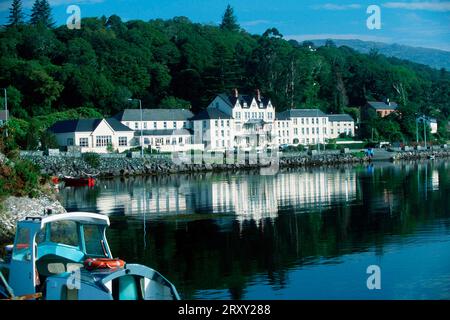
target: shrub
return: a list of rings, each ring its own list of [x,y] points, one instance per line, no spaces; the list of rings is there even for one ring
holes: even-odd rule
[[[0,164],[0,196],[6,196],[10,195],[19,196],[24,196],[35,197],[38,193],[40,189],[40,180],[41,180],[39,168],[31,162],[27,160],[17,160],[14,165]]]
[[[90,152],[88,153],[84,153],[82,157],[85,162],[93,168],[98,168],[100,164],[100,155],[96,153]]]

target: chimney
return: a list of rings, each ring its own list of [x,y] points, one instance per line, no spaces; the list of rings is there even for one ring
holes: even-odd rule
[[[259,89],[256,89],[256,96],[255,96],[257,101],[261,101],[261,94]]]
[[[238,89],[236,88],[234,89],[233,90],[233,96],[236,98],[238,98],[239,93],[238,95]]]

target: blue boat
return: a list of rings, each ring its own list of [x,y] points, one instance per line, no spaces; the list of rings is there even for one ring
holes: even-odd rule
[[[180,300],[179,295],[174,285],[159,273],[151,268],[137,264],[129,264],[119,259],[113,259],[106,237],[106,229],[110,224],[109,217],[99,214],[79,212],[61,214],[49,215],[42,217],[30,217],[18,222],[14,244],[7,247],[7,254],[4,260],[0,260],[0,294],[10,299],[82,300]],[[7,277],[2,276],[1,270]]]

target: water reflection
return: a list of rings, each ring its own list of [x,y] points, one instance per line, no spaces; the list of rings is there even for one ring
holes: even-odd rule
[[[372,166],[360,166],[339,168],[286,170],[273,177],[248,174],[211,174],[185,175],[155,178],[118,179],[103,181],[94,189],[64,189],[60,194],[68,210],[85,210],[101,212],[110,215],[113,221],[109,234],[110,244],[115,255],[154,267],[166,275],[174,282],[184,298],[251,299],[267,298],[272,299],[359,299],[450,298],[450,178],[447,161],[425,162],[377,163]],[[383,290],[379,292],[367,291],[365,269],[372,264],[379,264],[383,271]]]
[[[162,177],[155,177],[101,180],[94,189],[78,188],[65,188],[61,194],[65,203],[72,208],[96,211],[107,215],[140,216],[145,213],[147,218],[168,216],[175,214],[182,215],[199,213],[210,214],[234,214],[239,221],[255,219],[274,218],[278,215],[279,207],[293,206],[300,210],[320,207],[324,208],[336,202],[346,202],[355,200],[357,187],[356,171],[350,167],[338,169],[334,168],[310,170],[285,170],[274,176],[263,176],[248,174],[241,175],[204,173],[197,175],[185,175]]]

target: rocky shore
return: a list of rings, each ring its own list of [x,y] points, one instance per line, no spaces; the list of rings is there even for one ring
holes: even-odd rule
[[[147,158],[143,159],[137,158],[99,158],[99,162],[97,166],[93,167],[87,162],[81,158],[56,157],[46,156],[31,156],[23,157],[30,160],[41,168],[41,173],[47,175],[63,177],[64,176],[82,176],[88,174],[100,177],[132,176],[143,175],[157,175],[181,173],[190,173],[210,171],[247,170],[267,166],[271,164],[279,163],[279,167],[308,166],[333,165],[363,162],[369,160],[366,158],[359,158],[350,154],[332,154],[334,155],[282,157],[278,159],[271,159],[266,163],[256,163],[250,164],[247,162],[229,164],[213,163],[193,164],[179,163],[169,158]]]
[[[409,151],[399,152],[394,155],[392,160],[418,160],[432,158],[443,158],[450,157],[450,149],[440,149],[442,150],[414,151]]]
[[[190,173],[210,171],[247,170],[262,167],[277,163],[281,168],[286,167],[312,167],[369,162],[371,159],[350,153],[336,153],[332,154],[305,155],[291,156],[282,156],[278,159],[269,159],[267,163],[256,163],[252,164],[241,162],[230,164],[214,163],[192,164],[181,163],[173,160],[169,157],[128,158],[124,157],[118,158],[104,158],[100,157],[95,168],[82,158],[66,157],[38,156],[22,156],[30,160],[41,168],[41,173],[53,176],[83,176],[87,174],[94,175],[100,177],[135,176],[142,175],[158,175],[182,173]],[[392,156],[383,160],[403,160],[424,159],[432,157],[450,157],[450,149],[433,151],[429,150],[425,151],[392,152]]]
[[[17,221],[23,220],[25,217],[32,216],[43,216],[46,212],[47,209],[51,209],[53,213],[64,213],[66,211],[59,201],[48,196],[43,196],[34,199],[22,197],[15,197],[11,196],[5,199],[0,205],[0,244],[10,242],[14,240],[14,235]]]

